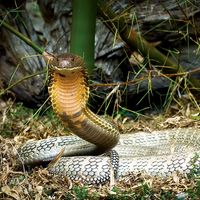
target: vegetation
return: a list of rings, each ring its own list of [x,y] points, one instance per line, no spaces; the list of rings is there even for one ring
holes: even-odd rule
[[[151,177],[141,174],[131,174],[117,181],[112,185],[108,184],[100,187],[87,185],[80,183],[73,183],[66,178],[53,176],[47,173],[46,169],[41,168],[35,168],[28,172],[23,172],[23,170],[18,170],[15,155],[14,153],[16,148],[29,139],[39,139],[51,136],[66,135],[66,131],[55,116],[51,109],[34,110],[26,107],[19,103],[16,104],[11,101],[5,102],[1,101],[1,105],[6,105],[2,108],[0,121],[2,121],[0,128],[0,132],[5,136],[0,138],[1,166],[0,167],[0,199],[4,199],[13,197],[15,199],[32,199],[37,197],[43,199],[51,198],[62,199],[108,199],[112,200],[125,199],[183,199],[185,198],[198,199],[200,194],[200,183],[199,176],[195,175],[188,177],[179,176],[175,175],[167,179],[163,179],[156,177]],[[141,116],[137,122],[131,121],[125,125],[122,124],[123,131],[127,131],[141,129],[163,129],[163,127],[167,128],[172,126],[177,127],[182,127],[190,125],[198,126],[199,122],[198,119],[196,122],[187,117],[178,115],[171,119],[161,115],[160,117],[156,116],[151,119]],[[12,141],[8,136],[15,138]],[[196,175],[196,171],[194,167],[194,171]]]
[[[110,7],[100,1],[89,0],[85,1],[79,0],[73,0],[73,16],[71,48],[71,52],[85,57],[90,74],[94,66],[94,41],[96,10],[101,17],[103,22],[115,35],[115,40],[122,40],[127,43],[128,48],[133,52],[137,51],[142,57],[142,61],[137,63],[138,70],[134,75],[134,79],[130,80],[128,76],[134,74],[128,71],[126,80],[119,82],[100,83],[90,82],[91,89],[94,91],[98,88],[112,88],[107,92],[103,92],[96,94],[104,100],[98,111],[103,110],[104,113],[108,113],[108,107],[112,104],[114,105],[111,113],[115,121],[124,132],[128,131],[147,130],[158,130],[168,128],[194,126],[199,127],[199,99],[197,94],[199,90],[199,79],[190,76],[198,72],[198,68],[187,72],[184,71],[183,66],[168,57],[172,50],[166,51],[167,53],[162,52],[133,29],[131,24],[127,21],[127,16],[126,12],[118,14],[111,10]],[[45,169],[37,167],[28,171],[24,169],[18,169],[15,152],[18,147],[26,141],[30,139],[39,139],[54,136],[66,135],[66,131],[60,123],[50,107],[48,100],[38,109],[27,108],[23,103],[15,102],[5,95],[12,88],[22,81],[46,72],[45,70],[26,76],[5,88],[1,88],[0,95],[2,98],[0,102],[0,162],[0,199],[91,199],[182,199],[199,199],[200,193],[200,183],[198,166],[194,166],[194,173],[188,177],[184,177],[178,174],[167,179],[163,179],[156,177],[150,177],[143,174],[132,174],[116,181],[114,185],[108,184],[104,186],[91,186],[80,183],[73,183],[65,177],[58,177],[50,175]],[[138,102],[142,102],[145,98],[149,100],[150,104],[156,104],[156,102],[152,102],[150,98],[154,92],[152,81],[156,77],[163,77],[170,81],[169,87],[164,95],[164,102],[161,107],[165,112],[156,116],[146,111],[146,107],[131,109],[121,102],[126,102],[129,97],[126,93],[130,86],[134,85],[139,88],[145,80],[147,82],[148,88],[146,92],[140,96]],[[40,54],[44,54],[44,49],[17,31],[2,18],[0,24],[16,35],[33,48]],[[183,33],[186,38],[189,45],[192,39],[196,46],[198,52],[199,44],[198,36],[195,40],[190,38],[189,33]],[[196,27],[192,20],[187,17],[188,26]],[[91,39],[85,40],[86,35]],[[137,24],[137,17],[133,23]],[[142,73],[148,69],[147,74]],[[177,28],[174,32],[180,31]]]

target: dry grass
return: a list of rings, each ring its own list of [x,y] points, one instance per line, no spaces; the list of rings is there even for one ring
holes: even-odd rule
[[[102,186],[87,186],[82,183],[76,183],[72,182],[65,177],[61,177],[50,175],[47,170],[41,167],[37,167],[33,169],[25,169],[19,166],[16,160],[16,149],[28,139],[37,139],[64,134],[63,128],[50,110],[43,115],[34,115],[35,111],[24,107],[19,104],[14,104],[10,101],[6,102],[1,101],[1,114],[0,118],[1,124],[0,129],[1,133],[4,133],[0,138],[0,199],[34,199],[38,200],[43,199],[167,199],[182,198],[198,199],[200,192],[200,182],[197,177],[183,177],[176,175],[167,179],[163,179],[156,177],[153,178],[142,174],[135,175],[131,174],[119,180],[114,180],[114,184],[109,184]],[[176,127],[199,126],[199,121],[184,116],[180,114],[167,119],[163,116],[152,117],[152,119],[141,119],[136,122],[125,120],[127,119],[121,120],[121,126],[124,131],[165,129],[166,128]],[[8,138],[5,133],[6,133],[10,136]]]

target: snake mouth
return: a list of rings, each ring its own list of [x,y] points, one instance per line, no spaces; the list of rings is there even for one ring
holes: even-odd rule
[[[64,76],[77,73],[80,72],[84,71],[83,70],[83,68],[81,67],[65,68],[61,68],[59,65],[58,67],[56,66],[51,65],[50,64],[49,69],[51,72],[52,73],[56,73]]]
[[[61,66],[56,66],[50,65],[49,68],[51,72],[53,72],[63,75],[72,74],[83,71],[82,67],[81,66],[79,67],[80,66],[71,68],[64,67],[63,69]]]

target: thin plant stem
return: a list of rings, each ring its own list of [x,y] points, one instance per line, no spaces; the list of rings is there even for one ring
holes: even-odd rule
[[[3,20],[0,19],[0,26],[3,26],[4,27],[9,31],[14,34],[22,40],[27,44],[33,48],[34,50],[40,54],[43,54],[44,50],[45,49],[43,49],[37,45],[27,37],[21,33],[17,31],[17,30],[12,27],[7,23]]]

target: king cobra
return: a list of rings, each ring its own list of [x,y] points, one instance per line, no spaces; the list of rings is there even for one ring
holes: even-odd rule
[[[65,175],[72,180],[82,181],[91,184],[102,184],[114,178],[118,178],[130,173],[136,173],[143,172],[155,176],[169,176],[177,172],[184,174],[190,173],[195,168],[198,172],[200,164],[200,130],[193,128],[183,128],[160,131],[155,131],[151,133],[139,132],[132,134],[120,134],[116,127],[111,124],[101,117],[93,113],[87,106],[89,95],[88,78],[85,65],[83,58],[76,55],[69,54],[53,55],[45,52],[43,55],[49,66],[50,79],[49,88],[49,93],[54,111],[66,127],[72,131],[75,135],[48,138],[37,141],[29,141],[18,149],[19,160],[26,165],[36,164],[53,160],[60,155],[56,162],[48,167],[49,172],[54,174]]]

